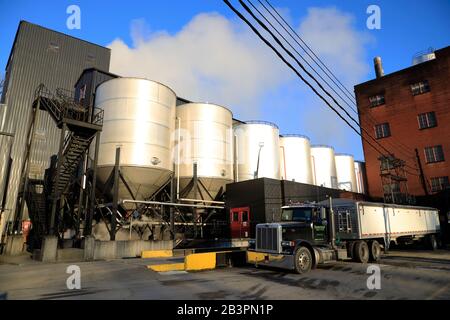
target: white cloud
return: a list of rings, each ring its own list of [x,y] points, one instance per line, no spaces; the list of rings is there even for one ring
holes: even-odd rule
[[[302,21],[297,30],[305,41],[345,86],[349,91],[349,95],[353,96],[353,86],[363,81],[370,69],[365,54],[365,46],[374,40],[366,33],[355,30],[353,16],[332,7],[330,8],[310,8],[307,15]],[[338,151],[353,152],[357,157],[361,157],[360,138],[330,109],[318,98],[309,93],[305,95],[305,102],[309,104],[305,113],[307,121],[302,121],[305,128],[318,143],[332,144]],[[357,121],[359,117],[343,103],[341,99],[336,99],[345,107]],[[321,72],[323,78],[332,83],[327,77]],[[355,105],[346,100],[350,104],[356,109]],[[345,97],[343,93],[338,91],[341,96]],[[336,94],[330,91],[335,98]],[[355,125],[351,120],[351,124]]]
[[[214,13],[204,13],[196,16],[177,33],[171,34],[164,31],[151,31],[143,19],[133,21],[131,30],[132,46],[127,45],[122,39],[115,39],[109,46],[112,50],[111,71],[120,75],[144,77],[162,82],[170,86],[179,96],[196,101],[209,101],[230,107],[236,117],[244,120],[254,118],[276,121],[282,132],[302,133],[310,136],[313,143],[327,143],[335,146],[338,151],[353,152],[358,153],[357,157],[361,156],[360,139],[350,129],[285,66],[273,52],[260,41],[247,26]],[[304,39],[352,92],[354,84],[361,82],[369,70],[365,55],[365,45],[371,40],[366,34],[356,30],[352,16],[335,8],[310,8],[307,14],[296,28]],[[287,21],[293,21],[287,9],[280,9]]]
[[[131,33],[134,45],[130,47],[120,39],[114,40],[109,46],[112,50],[111,71],[124,76],[139,76],[159,81],[172,87],[179,96],[196,101],[208,101],[231,107],[236,115],[245,118],[258,117],[259,107],[263,94],[272,88],[282,85],[288,77],[283,76],[284,67],[259,40],[243,25],[234,23],[220,15],[213,13],[196,15],[182,30],[173,35],[163,32],[151,32],[142,20],[133,21]]]

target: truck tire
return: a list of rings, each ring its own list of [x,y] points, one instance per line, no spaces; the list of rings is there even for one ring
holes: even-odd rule
[[[356,242],[354,250],[354,256],[356,261],[362,263],[367,263],[369,259],[369,248],[367,244],[364,240],[360,240]]]
[[[300,246],[296,251],[294,257],[294,263],[295,271],[300,274],[308,273],[311,269],[313,264],[313,258],[311,253],[309,249],[303,246]]]
[[[369,252],[370,256],[370,261],[375,262],[379,262],[379,261],[381,257],[381,247],[378,241],[374,240],[370,242]]]
[[[435,249],[436,251],[438,247],[438,243],[435,235],[433,233],[431,236],[430,234],[428,238],[429,248],[434,251]]]
[[[350,241],[347,245],[347,253],[348,257],[354,260],[355,259],[354,257],[354,253],[355,241]]]

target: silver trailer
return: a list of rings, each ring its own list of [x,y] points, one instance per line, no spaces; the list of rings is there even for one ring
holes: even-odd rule
[[[378,239],[381,244],[389,247],[389,244],[407,242],[418,240],[428,235],[438,234],[440,231],[440,226],[438,210],[433,208],[390,204],[341,200],[339,198],[333,206],[336,224],[336,238],[342,240],[348,240],[363,239],[365,240]]]

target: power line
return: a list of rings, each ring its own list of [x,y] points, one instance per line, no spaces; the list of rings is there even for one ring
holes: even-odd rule
[[[242,1],[240,1],[242,5],[251,16],[258,22],[260,26],[264,28],[272,37],[284,50],[288,54],[293,58],[302,69],[303,71],[307,73],[309,77],[313,79],[316,83],[340,108],[352,121],[374,141],[383,149],[389,154],[392,153],[386,149],[383,145],[370,135],[365,128],[361,127],[357,120],[356,120],[335,100],[333,96],[326,91],[323,87],[304,67],[293,55],[293,54],[284,47],[279,40],[268,28],[265,24],[260,21]],[[328,82],[324,79],[320,75],[302,56],[289,42],[273,25],[258,9],[250,0],[247,0],[250,4],[263,18],[281,37],[297,54],[302,60],[306,62],[311,69],[328,85],[334,93],[336,93],[351,109],[351,107],[333,88]],[[417,169],[405,164],[407,166],[414,170],[418,170]],[[288,32],[285,28],[283,29]]]
[[[361,133],[352,126],[329,102],[295,69],[283,56],[268,40],[264,38],[258,30],[227,0],[223,0],[237,16],[248,25],[257,36],[268,46],[274,51],[277,55],[289,68],[293,70],[300,79],[311,88],[311,90],[329,106],[345,123],[373,148],[380,154],[383,155],[383,153],[374,145],[368,140],[363,137]],[[265,30],[268,31],[281,47],[301,66],[302,66],[300,62],[296,59],[292,55],[269,30],[265,26]],[[341,107],[331,95],[325,90],[323,88],[312,75],[303,68],[304,71],[313,78],[322,90],[326,92],[342,110],[342,105]],[[241,5],[245,8],[249,10],[249,12],[255,20],[262,24],[262,22],[257,18],[254,15],[248,7],[240,0]],[[388,154],[392,154],[390,152],[376,141]],[[343,111],[348,115],[348,111],[347,113],[344,109]],[[415,175],[414,173],[408,172],[410,174]],[[370,138],[375,139],[368,134]],[[361,128],[357,122],[355,123]]]
[[[300,79],[321,99],[354,131],[360,136],[362,137],[361,133],[351,125],[345,117],[344,117],[331,105],[329,101],[324,98],[292,65],[292,64],[287,61],[284,57],[268,40],[264,38],[258,30],[228,1],[230,0],[223,0],[226,5],[243,21],[247,24],[258,37],[268,46],[272,49],[275,53],[289,68],[293,70]],[[378,150],[370,141],[367,141],[369,145],[373,147],[377,152],[383,155],[383,153]],[[241,0],[238,0],[244,5]]]
[[[345,114],[349,118],[363,131],[382,149],[388,154],[393,154],[387,149],[368,133],[366,129],[360,126],[360,124],[349,114],[347,110],[340,105],[337,101],[322,85],[301,63],[281,42],[269,29],[252,11],[242,0],[238,0],[242,6],[257,22],[265,31],[269,33],[276,42],[291,58],[295,60],[300,67],[319,87]],[[362,136],[356,129],[355,131],[362,137]],[[382,153],[377,149],[380,154],[384,154]],[[250,3],[252,1],[248,0]]]
[[[281,23],[279,19],[271,12],[261,0],[257,0],[262,6],[283,29],[303,50],[308,56],[333,83],[348,99],[356,108],[354,108],[334,90],[330,84],[320,76],[319,76],[342,100],[351,110],[358,114],[357,105],[351,92],[346,87],[334,74],[326,65],[315,53],[313,50],[289,24],[281,15],[270,3],[268,0],[264,0],[284,23]],[[256,7],[249,1],[249,2],[272,27],[291,47],[305,61],[299,52],[293,48],[293,47]],[[398,146],[404,149],[400,152],[409,158],[415,159],[415,157],[411,157],[409,148],[399,141],[397,141]],[[373,121],[366,120],[365,122],[371,125],[376,125],[376,120],[368,113],[369,118]],[[299,43],[292,34],[293,32],[296,36],[303,44]],[[307,63],[310,68],[314,70],[316,74],[318,74],[311,65]],[[387,141],[387,143],[394,147],[393,143]],[[285,28],[284,24],[288,27],[290,31]],[[323,69],[321,65],[323,65]]]

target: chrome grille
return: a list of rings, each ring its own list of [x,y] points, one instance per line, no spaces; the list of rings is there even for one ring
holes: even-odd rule
[[[259,251],[272,252],[277,253],[281,252],[281,225],[277,224],[264,224],[260,225],[257,225],[256,230],[256,250]]]

